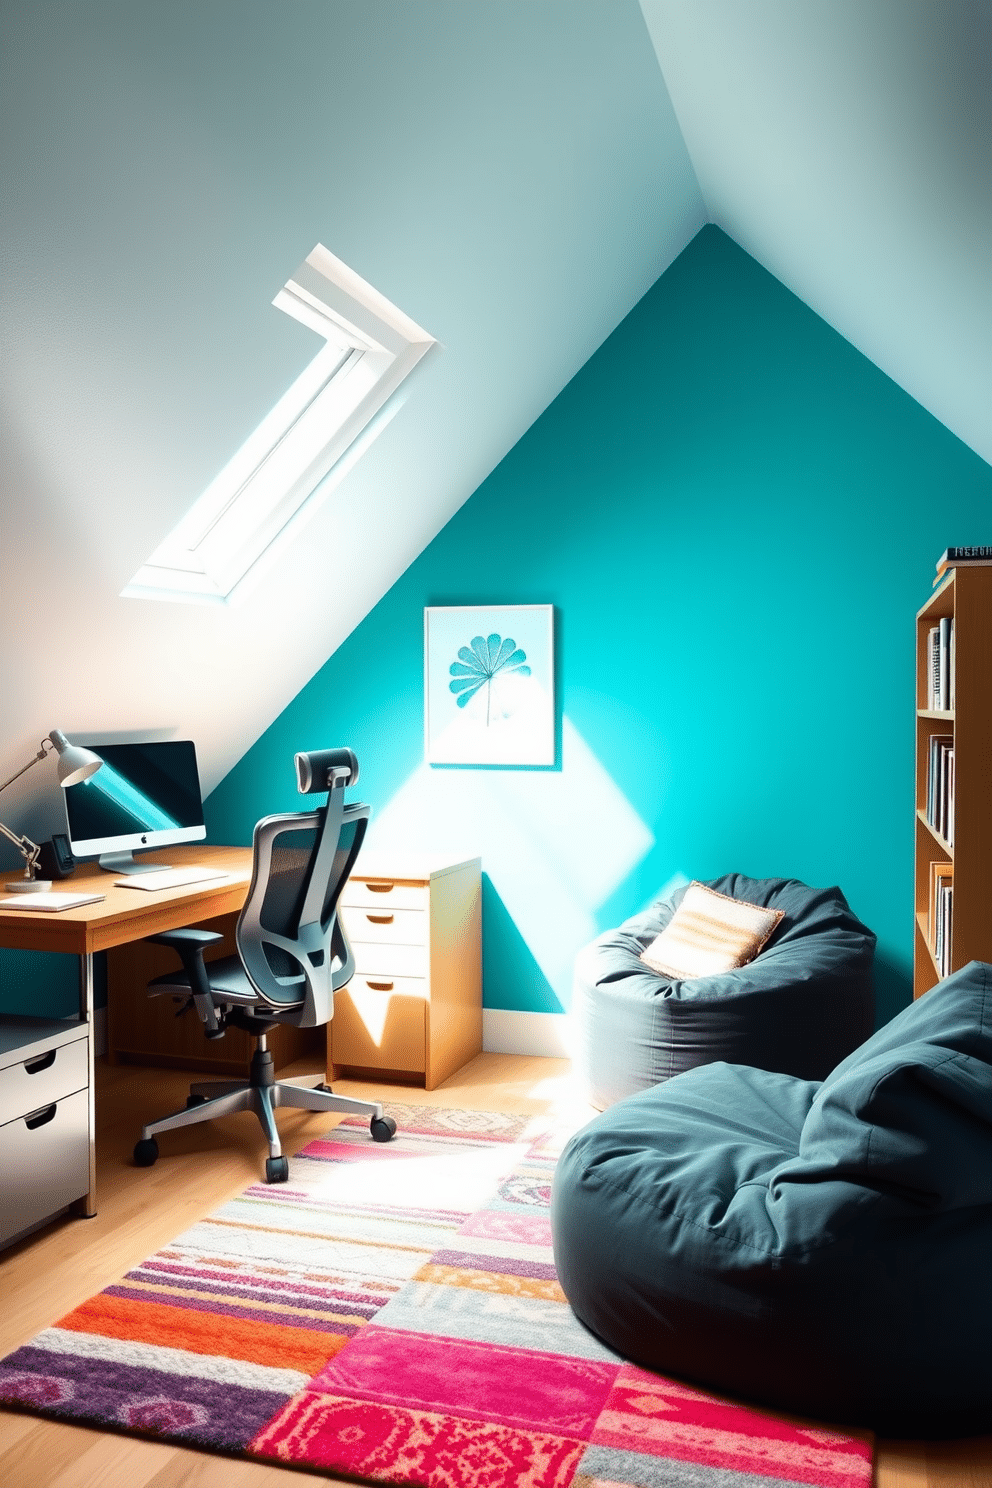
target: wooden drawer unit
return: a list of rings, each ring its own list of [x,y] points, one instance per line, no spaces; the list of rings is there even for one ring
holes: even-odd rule
[[[403,1071],[419,1080],[426,1077],[427,1009],[427,978],[408,978],[379,975],[374,977],[356,973],[346,990],[335,994],[334,1018],[329,1028],[329,1047],[333,1047],[335,1063],[357,1068],[379,1068]]]
[[[398,862],[369,853],[359,859],[359,870],[342,891],[339,913],[355,958],[357,972],[348,986],[335,994],[334,1016],[328,1027],[328,1066],[332,1077],[335,1069],[367,1074],[385,1073],[432,1089],[482,1050],[481,970],[481,865],[478,859],[461,862]]]
[[[425,947],[428,941],[429,929],[428,909],[386,909],[383,905],[373,908],[341,904],[340,913],[349,938],[356,944],[373,943],[379,946]]]
[[[0,1246],[37,1227],[89,1191],[90,1124],[89,1041],[84,1024],[25,1018],[4,1018],[0,1020],[0,1171],[3,1175],[0,1202]]]

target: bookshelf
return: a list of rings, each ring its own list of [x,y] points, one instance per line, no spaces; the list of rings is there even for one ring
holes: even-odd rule
[[[931,904],[934,873],[953,882],[948,971],[956,971],[973,959],[992,962],[992,565],[952,568],[917,615],[914,999],[941,980],[934,942],[936,912]],[[928,708],[929,636],[943,617],[954,621],[954,709]],[[940,757],[943,749],[930,741],[949,738],[953,745],[954,820],[943,833],[928,820],[928,792],[932,792],[932,750]]]

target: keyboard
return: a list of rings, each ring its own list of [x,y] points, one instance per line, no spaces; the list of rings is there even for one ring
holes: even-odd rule
[[[220,880],[228,880],[231,876],[228,872],[214,869],[192,867],[187,868],[155,870],[114,880],[115,886],[153,892]]]

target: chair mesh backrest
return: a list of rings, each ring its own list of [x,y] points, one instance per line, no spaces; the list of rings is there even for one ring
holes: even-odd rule
[[[318,836],[316,827],[294,827],[277,833],[272,846],[269,872],[264,888],[258,916],[263,930],[290,939],[295,938],[310,876],[310,869]],[[263,940],[263,953],[275,976],[281,978],[296,977],[302,980],[297,959],[273,942]]]
[[[331,1017],[333,990],[351,978],[353,959],[336,912],[339,895],[362,842],[369,814],[368,807],[357,804],[342,807],[339,792],[333,792],[327,807],[317,811],[266,818],[256,826],[252,885],[237,927],[238,952],[262,1002],[276,1009],[302,1008],[299,1026],[315,1026]]]

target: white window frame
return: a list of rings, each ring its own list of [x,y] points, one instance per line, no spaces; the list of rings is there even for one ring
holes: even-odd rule
[[[348,471],[397,410],[396,391],[436,341],[319,243],[274,299],[273,304],[321,335],[326,343],[191,508],[124,588],[121,597],[230,604],[261,561],[292,535]]]

